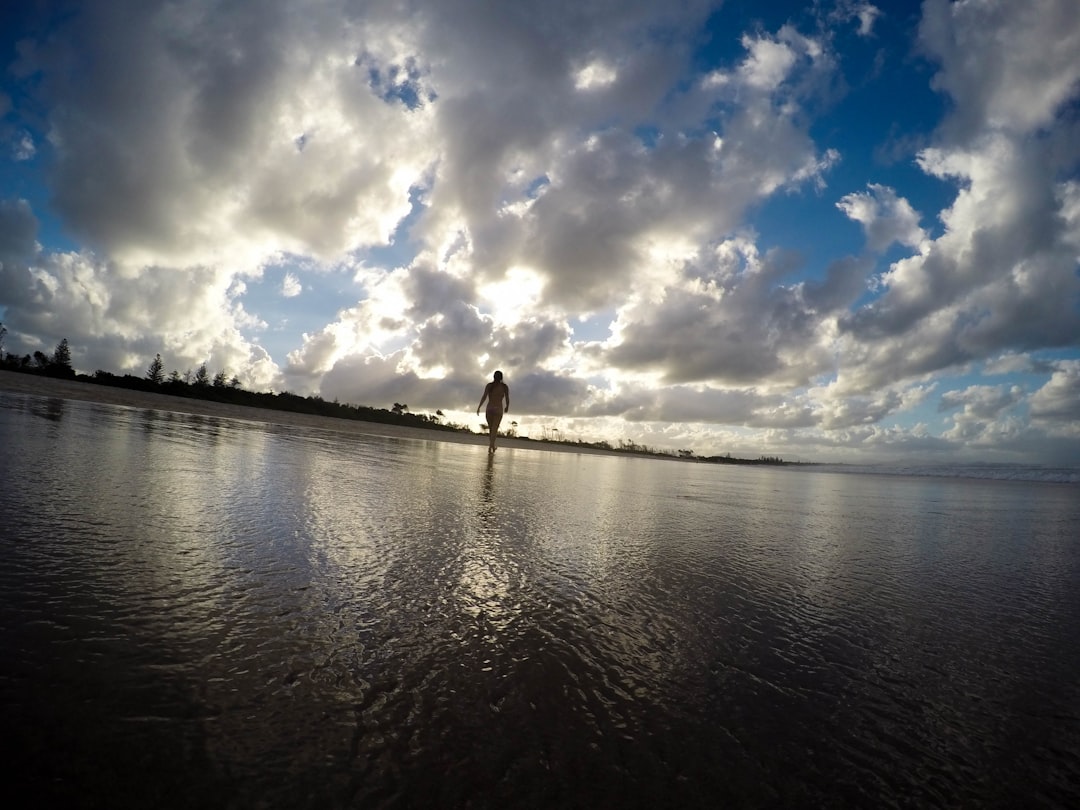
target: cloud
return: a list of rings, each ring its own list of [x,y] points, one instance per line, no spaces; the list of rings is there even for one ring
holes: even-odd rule
[[[741,66],[739,72],[740,78],[746,86],[761,90],[772,90],[779,86],[787,77],[796,60],[796,53],[786,43],[767,37],[756,37],[744,36],[742,42],[748,52],[748,56]]]
[[[35,335],[61,335],[69,338],[73,349],[73,365],[87,374],[99,369],[140,372],[147,359],[160,352],[167,366],[181,370],[203,364],[237,375],[246,386],[263,389],[275,379],[277,369],[265,351],[245,338],[235,324],[260,325],[234,301],[230,292],[231,274],[212,268],[133,268],[78,253],[53,253],[41,255],[27,270],[34,280],[33,294],[20,299],[5,298],[19,332]]]
[[[35,156],[37,151],[35,143],[30,133],[23,131],[13,136],[11,147],[11,155],[14,160],[20,162],[32,160]]]
[[[859,23],[857,32],[859,36],[872,36],[874,23],[882,13],[878,8],[868,3],[862,3],[857,6],[855,13]]]
[[[750,47],[737,81],[759,96],[754,110],[736,111],[725,124],[722,137],[671,135],[649,145],[623,128],[581,134],[566,130],[559,119],[570,113],[587,121],[594,114],[579,108],[568,82],[580,83],[582,67],[572,53],[574,38],[553,43],[532,83],[560,88],[552,97],[534,93],[528,110],[510,116],[520,99],[502,99],[504,89],[472,76],[460,88],[434,78],[446,154],[414,236],[452,246],[427,266],[420,261],[399,276],[413,331],[398,334],[410,347],[404,360],[419,373],[461,366],[462,358],[505,356],[509,369],[547,366],[570,351],[564,308],[600,310],[628,297],[643,300],[678,280],[678,261],[657,260],[661,257],[688,258],[700,240],[735,228],[747,206],[780,188],[818,179],[837,158],[832,154],[817,154],[809,137],[795,122],[791,106],[772,106],[766,85],[756,79],[771,51],[759,36]],[[483,283],[524,270],[539,279],[533,313],[517,312],[513,329],[481,313],[487,283],[475,288],[465,281],[461,268]],[[773,330],[783,325],[780,319],[807,320],[797,307],[833,307],[855,295],[862,281],[846,267],[832,272],[827,283],[774,294]],[[724,377],[723,365],[732,379],[762,378],[781,361],[750,357],[734,348],[729,360],[706,358],[711,331],[697,343],[700,368],[675,369],[669,380]],[[633,359],[632,335],[642,331],[641,344],[651,342],[650,323],[666,332],[666,322],[645,313],[640,323],[633,309],[624,306],[619,326],[628,340],[609,360],[623,368],[648,365],[649,358]],[[595,52],[584,65],[618,65],[602,72],[605,82],[589,81],[589,93],[610,92],[652,54],[622,50],[618,59],[606,61]],[[819,55],[812,42],[787,29],[775,42],[803,58]],[[685,299],[673,288],[666,299],[674,318],[701,290],[689,290]],[[686,343],[673,338],[655,364],[667,357],[685,355]],[[645,89],[635,107],[650,113],[661,98]],[[767,296],[767,288],[746,284],[747,295]],[[477,56],[470,53],[456,69],[467,69]],[[553,307],[554,316],[537,313],[536,306]],[[701,307],[714,303],[706,291]]]
[[[821,424],[824,429],[832,431],[874,425],[900,409],[903,403],[903,399],[899,391],[885,389],[871,396],[844,396],[826,402],[821,414]]]
[[[926,54],[941,66],[931,86],[947,94],[955,105],[947,129],[950,138],[967,139],[986,129],[1021,135],[1050,125],[1062,104],[1075,95],[1080,77],[1080,62],[1074,56],[1080,49],[1080,23],[1073,0],[1045,0],[1029,3],[990,2],[954,3],[943,0],[926,0],[919,28],[919,41]]]
[[[318,388],[320,379],[335,366],[338,361],[347,356],[373,351],[370,345],[365,339],[365,326],[376,316],[367,302],[339,312],[337,320],[326,325],[316,332],[303,334],[301,346],[288,354],[281,385],[287,390],[306,394]],[[388,331],[393,329],[395,325],[390,325]]]
[[[301,12],[285,2],[264,2],[257,8],[122,2],[85,5],[24,60],[23,70],[41,76],[41,101],[50,108],[50,139],[55,155],[54,191],[56,208],[73,230],[90,245],[123,262],[186,265],[242,258],[247,268],[282,250],[331,258],[360,245],[383,244],[410,209],[409,192],[434,158],[429,146],[430,111],[384,100],[357,59],[357,43],[380,40],[388,33],[376,18],[353,19],[334,3],[310,3]]]
[[[920,244],[919,253],[896,261],[879,279],[881,295],[838,321],[847,349],[843,381],[850,391],[869,390],[886,382],[940,372],[974,360],[992,359],[1006,352],[1078,345],[1075,303],[1080,295],[1080,278],[1075,271],[1080,219],[1075,182],[1062,177],[1080,160],[1080,146],[1062,144],[1063,132],[1045,129],[1068,98],[1077,92],[1080,68],[1068,54],[1080,32],[1080,18],[1065,12],[1066,3],[1048,2],[1040,5],[988,4],[947,4],[928,2],[919,35],[926,50],[941,64],[933,85],[953,96],[955,106],[935,145],[920,152],[917,163],[926,174],[956,184],[956,200],[939,215],[945,230],[939,238]],[[847,196],[840,206],[852,217],[872,225],[881,223],[872,198]],[[904,215],[890,224],[915,240],[914,220]],[[892,236],[892,226],[875,235],[868,226],[868,239],[879,245]]]
[[[35,270],[34,265],[38,258],[39,246],[37,242],[39,222],[27,201],[20,199],[0,201],[0,292],[4,323],[9,332],[8,351],[21,352],[15,341],[18,333],[22,333],[31,341],[37,338],[32,329],[33,324],[24,321],[18,316],[23,309],[38,310],[51,296],[52,288],[48,280]]]
[[[972,360],[992,357],[1005,350],[1076,345],[1075,302],[1080,294],[1080,280],[1075,271],[1076,225],[1052,183],[1047,183],[1047,168],[1036,144],[1019,145],[1000,136],[985,139],[969,150],[927,150],[921,163],[932,175],[961,177],[966,185],[942,216],[946,233],[924,246],[921,253],[895,262],[880,280],[884,292],[879,298],[840,320],[842,330],[856,338],[866,359],[857,369],[871,365],[879,371],[857,375],[870,387],[889,377],[912,376],[949,368]]]
[[[446,137],[446,159],[441,162],[426,214],[415,232],[431,242],[439,232],[466,233],[468,257],[476,272],[491,279],[515,267],[528,267],[543,278],[542,301],[553,306],[592,310],[606,308],[647,270],[657,244],[706,241],[736,229],[748,207],[780,188],[818,182],[839,157],[832,152],[819,153],[795,115],[796,103],[773,104],[767,84],[753,79],[762,68],[763,55],[747,54],[731,88],[699,85],[669,106],[664,96],[669,84],[656,85],[656,76],[671,82],[678,52],[660,54],[650,48],[620,48],[618,79],[598,99],[590,86],[588,102],[570,87],[576,57],[554,50],[538,75],[520,81],[535,86],[526,99],[510,79],[496,87],[474,76],[462,97],[440,94],[440,130]],[[673,121],[690,109],[712,113],[727,105],[740,87],[752,94],[750,100],[725,117],[721,132],[688,133],[667,125],[649,141],[633,130],[674,112]],[[813,43],[789,32],[785,41],[770,40],[778,49],[798,50],[801,58],[814,51]],[[754,49],[765,49],[762,38],[747,43]],[[641,82],[627,84],[646,68]],[[619,48],[614,38],[603,47]],[[801,70],[814,71],[812,59]]]
[[[742,237],[723,242],[710,252],[681,267],[682,278],[652,296],[644,296],[620,309],[615,325],[616,336],[603,361],[621,370],[657,373],[667,383],[704,382],[731,385],[750,384],[796,386],[808,384],[814,376],[833,370],[832,339],[829,317],[860,293],[864,268],[853,262],[834,265],[824,283],[804,284],[784,281],[801,268],[796,256],[775,251],[760,258],[754,245]]]
[[[591,398],[587,384],[580,380],[553,372],[537,370],[527,373],[519,377],[507,377],[512,393],[512,407],[515,401],[528,403],[529,413],[558,415],[578,412],[582,404]]]
[[[861,224],[866,235],[869,249],[878,252],[884,251],[894,242],[917,249],[926,238],[926,234],[919,224],[920,216],[905,199],[897,196],[895,190],[878,184],[868,184],[868,192],[857,192],[846,195],[837,203],[837,207],[851,219]]]
[[[1010,351],[1004,353],[998,357],[990,359],[983,364],[983,372],[988,375],[1002,375],[1014,373],[1022,373],[1036,371],[1037,365],[1029,355]]]
[[[323,396],[348,403],[359,403],[389,409],[395,401],[408,404],[413,411],[420,410],[421,401],[440,401],[439,409],[465,406],[463,391],[459,391],[457,396],[433,396],[436,382],[419,378],[415,373],[402,368],[400,364],[400,355],[383,357],[372,355],[364,356],[349,354],[338,361],[322,376],[322,388]],[[447,386],[440,386],[442,392],[447,392]]]
[[[1071,435],[1080,436],[1080,361],[1059,361],[1059,366],[1046,384],[1030,397],[1030,406],[1033,419],[1044,427],[1055,429],[1067,428]]]
[[[297,275],[292,272],[287,272],[282,283],[281,291],[282,297],[291,298],[298,296],[302,291],[302,285]]]
[[[39,223],[29,203],[23,199],[0,200],[0,260],[5,266],[32,260],[38,251],[37,238]],[[18,290],[17,285],[9,288],[14,292]]]
[[[989,386],[979,385],[960,390],[946,392],[942,395],[938,411],[946,411],[961,407],[967,417],[980,419],[989,419],[997,416],[1004,410],[1018,403],[1023,398],[1023,393],[1019,386]]]

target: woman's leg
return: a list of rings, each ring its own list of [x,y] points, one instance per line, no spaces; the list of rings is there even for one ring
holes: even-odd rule
[[[496,448],[496,440],[499,427],[501,423],[502,415],[501,411],[491,411],[487,413],[487,419],[489,430],[489,452],[494,452]]]

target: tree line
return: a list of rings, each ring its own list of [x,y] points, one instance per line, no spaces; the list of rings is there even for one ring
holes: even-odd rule
[[[53,377],[73,379],[77,376],[71,362],[71,351],[67,338],[60,341],[51,355],[38,350],[22,356],[4,352],[3,346],[7,333],[6,327],[0,322],[0,367],[21,371],[32,371]]]
[[[238,377],[228,375],[224,369],[212,375],[205,362],[194,371],[181,372],[174,370],[167,374],[160,354],[156,355],[143,376],[128,374],[119,375],[99,369],[92,375],[78,374],[72,366],[70,345],[66,338],[61,340],[52,354],[36,351],[31,355],[21,356],[5,352],[2,344],[8,330],[0,323],[0,368],[20,372],[67,379],[151,393],[158,393],[230,404],[372,422],[455,431],[472,432],[468,427],[444,422],[441,410],[429,415],[406,412],[407,406],[398,406],[391,410],[326,401],[317,394],[305,397],[289,392],[257,392],[244,389]]]

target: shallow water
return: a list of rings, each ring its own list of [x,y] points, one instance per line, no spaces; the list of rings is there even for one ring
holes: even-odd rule
[[[0,645],[5,757],[15,784],[70,806],[243,807],[1074,806],[1080,795],[1080,494],[1075,485],[866,476],[503,449],[491,462],[484,447],[372,437],[0,393]]]

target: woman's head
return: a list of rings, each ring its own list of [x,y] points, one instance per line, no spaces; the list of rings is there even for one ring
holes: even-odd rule
[[[494,381],[501,382],[503,377],[503,373],[499,370],[494,371]]]

